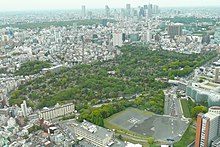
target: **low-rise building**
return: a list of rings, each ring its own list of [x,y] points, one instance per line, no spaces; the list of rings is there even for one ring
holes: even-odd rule
[[[75,109],[75,105],[72,103],[70,103],[68,104],[63,105],[59,106],[61,105],[56,105],[56,106],[50,109],[48,108],[45,110],[39,112],[39,118],[46,120],[51,120],[58,117],[68,115],[74,113]]]
[[[84,122],[79,125],[75,127],[74,126],[74,131],[77,137],[84,139],[89,142],[95,145],[95,146],[102,147],[110,145],[113,141],[114,136],[114,132],[112,132],[106,129],[95,125],[91,123],[84,120]]]

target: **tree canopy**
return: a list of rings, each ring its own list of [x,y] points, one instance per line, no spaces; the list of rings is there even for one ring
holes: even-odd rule
[[[120,48],[123,54],[110,61],[99,62],[85,65],[84,64],[75,66],[70,68],[65,68],[57,73],[49,73],[26,83],[11,93],[10,104],[12,105],[23,102],[22,100],[26,99],[28,104],[34,106],[34,109],[39,108],[54,106],[57,102],[61,104],[63,103],[72,102],[76,103],[77,110],[82,114],[82,118],[85,118],[99,125],[103,125],[103,119],[127,107],[135,107],[144,110],[144,109],[159,114],[163,114],[164,104],[164,95],[163,90],[169,86],[167,80],[177,76],[187,76],[195,68],[203,64],[212,58],[216,56],[216,52],[209,52],[202,54],[196,54],[188,55],[172,52],[160,50],[158,51],[153,51],[141,46],[129,46],[131,45]],[[103,107],[94,109],[92,106],[97,104],[108,103],[110,106]],[[112,75],[110,71],[116,71]]]

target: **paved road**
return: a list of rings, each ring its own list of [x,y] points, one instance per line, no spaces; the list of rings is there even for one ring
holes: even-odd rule
[[[171,116],[178,117],[182,118],[183,114],[181,107],[181,105],[180,98],[179,100],[176,96],[176,87],[172,87],[171,89],[167,90],[164,91],[165,95],[164,110],[164,114],[167,115]]]

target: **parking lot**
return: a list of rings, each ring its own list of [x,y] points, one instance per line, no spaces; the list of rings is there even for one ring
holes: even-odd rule
[[[184,121],[179,118],[167,116],[158,115],[151,113],[146,114],[145,111],[138,110],[133,108],[130,108],[126,110],[117,114],[109,119],[108,118],[108,122],[112,124],[118,128],[120,128],[130,132],[138,134],[147,136],[148,137],[153,137],[157,140],[166,142],[168,140],[166,139],[171,139],[175,140],[175,142],[180,140],[183,134],[187,128],[188,126],[188,122]]]

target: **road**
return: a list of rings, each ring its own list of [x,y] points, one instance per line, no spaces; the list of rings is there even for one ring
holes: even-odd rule
[[[177,98],[176,93],[177,88],[175,87],[171,87],[173,88],[164,91],[165,96],[164,109],[164,114],[166,115],[182,118],[183,114],[181,107],[181,104],[180,99]]]

